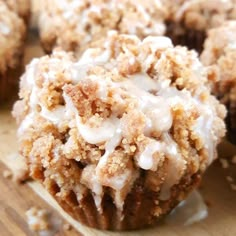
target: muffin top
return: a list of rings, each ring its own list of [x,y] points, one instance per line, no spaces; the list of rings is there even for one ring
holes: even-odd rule
[[[6,4],[1,1],[0,2],[0,44],[1,48],[0,53],[0,73],[4,73],[7,69],[8,68],[13,68],[18,64],[19,56],[18,56],[21,52],[22,42],[26,31],[24,23],[22,19],[18,17],[18,15],[9,9],[6,5]]]
[[[204,49],[201,55],[201,60],[205,66],[209,66],[209,71],[210,79],[213,83],[213,92],[221,99],[223,103],[227,104],[230,100],[234,101],[234,105],[236,102],[236,98],[235,94],[236,90],[236,63],[235,65],[236,57],[236,21],[226,21],[225,23],[218,27],[212,29],[208,31],[208,36],[206,40],[204,45]]]
[[[55,179],[59,186],[63,186],[63,178],[59,177],[63,170],[64,166],[50,168],[63,157],[69,160],[74,160],[78,165],[83,167],[79,178],[74,176],[70,177],[70,171],[63,172],[71,182],[80,178],[78,185],[86,186],[94,193],[96,205],[99,209],[105,189],[113,192],[113,199],[118,209],[122,209],[125,198],[129,192],[135,180],[146,171],[145,184],[146,188],[160,193],[160,200],[169,200],[172,196],[171,189],[187,176],[202,172],[216,158],[216,146],[225,132],[223,119],[225,115],[225,108],[210,94],[204,69],[194,51],[189,51],[184,47],[174,47],[168,37],[147,37],[142,41],[135,36],[127,35],[120,35],[115,31],[110,31],[106,39],[101,43],[99,47],[87,49],[79,60],[75,60],[72,55],[61,51],[55,50],[52,55],[33,60],[28,66],[26,72],[21,79],[20,100],[15,104],[14,114],[19,124],[19,135],[21,151],[24,156],[29,157],[30,162],[40,163],[46,170],[54,171],[50,178]],[[73,182],[72,186],[77,185]]]
[[[191,29],[200,30],[199,31],[208,29],[220,25],[224,20],[231,19],[236,19],[236,0],[212,0],[208,1],[204,0],[182,0],[170,1],[168,0],[166,3],[169,9],[169,18],[174,21],[183,23],[185,27]]]
[[[54,0],[45,0],[41,13],[40,22],[41,36],[44,41],[51,41],[45,46],[47,50],[52,51],[51,44],[61,46],[63,49],[76,51],[80,48],[87,47],[90,42],[105,36],[108,30],[116,30],[122,33],[133,34],[143,38],[149,35],[163,35],[165,32],[165,26],[163,23],[163,19],[166,13],[166,10],[160,0],[148,0],[144,1],[140,0],[88,0],[64,0],[60,1]]]
[[[19,16],[25,20],[29,17],[30,11],[30,0],[0,0],[1,2],[5,2],[9,8],[11,10],[18,14]]]

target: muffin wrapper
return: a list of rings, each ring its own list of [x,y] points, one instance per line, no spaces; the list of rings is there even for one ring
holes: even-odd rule
[[[200,175],[196,174],[186,181],[184,180],[180,184],[172,188],[172,197],[167,201],[158,201],[158,193],[147,189],[145,189],[142,179],[138,179],[134,185],[134,186],[128,195],[125,200],[123,213],[116,209],[115,205],[112,200],[112,197],[108,194],[104,194],[102,201],[102,212],[98,210],[94,202],[93,194],[88,190],[86,195],[78,202],[76,195],[72,190],[62,196],[59,194],[60,189],[52,179],[46,178],[43,183],[46,188],[64,210],[76,220],[85,225],[91,227],[104,230],[133,230],[153,226],[163,218],[163,216],[170,212],[182,199],[186,198],[186,195],[200,183]],[[155,214],[153,209],[161,209],[160,213]]]
[[[228,112],[226,120],[227,130],[227,137],[230,142],[234,144],[236,144],[236,100],[234,101],[231,100],[229,106],[226,108],[228,108]]]
[[[17,96],[18,86],[19,82],[19,78],[21,74],[23,71],[23,67],[22,65],[18,65],[17,68],[13,69],[8,69],[4,74],[0,74],[0,104],[10,101],[12,101],[16,100]]]
[[[176,23],[172,22],[167,22],[167,31],[166,35],[171,38],[174,45],[179,45],[186,46],[190,49],[194,49],[200,53],[203,49],[203,44],[206,37],[206,32],[197,30],[184,28],[181,24]],[[177,30],[177,29],[181,29],[182,30]]]

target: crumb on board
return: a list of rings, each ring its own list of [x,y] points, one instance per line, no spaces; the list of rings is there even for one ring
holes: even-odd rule
[[[231,189],[231,190],[236,191],[236,180],[234,175],[232,175],[231,167],[235,168],[233,167],[234,166],[230,164],[236,164],[236,155],[233,156],[227,159],[223,158],[220,158],[219,160],[221,164],[221,167],[226,170],[227,168],[227,176],[226,174],[225,178],[229,185]]]
[[[73,228],[72,227],[70,224],[66,223],[64,223],[63,226],[63,230],[65,231],[69,231]]]
[[[232,190],[235,191],[236,191],[236,184],[232,184],[230,185]]]
[[[12,177],[12,172],[9,170],[4,170],[3,173],[3,177],[7,179],[13,178]]]
[[[38,208],[39,207],[31,207],[26,213],[27,218],[27,222],[29,227],[32,231],[38,231],[47,230],[50,228],[49,219],[48,221],[49,214],[47,210]]]
[[[225,169],[229,168],[229,165],[228,160],[224,159],[225,158],[221,158],[219,159],[223,169]]]
[[[19,184],[26,182],[29,178],[29,174],[28,169],[21,168],[21,169],[14,170],[13,175],[13,177],[14,181],[18,183]]]
[[[236,164],[236,155],[234,155],[231,160],[232,163],[235,164]]]
[[[232,183],[234,181],[232,177],[231,176],[227,176],[226,178],[228,182]]]

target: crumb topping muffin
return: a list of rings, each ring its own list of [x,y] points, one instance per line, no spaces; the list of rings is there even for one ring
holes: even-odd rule
[[[236,63],[235,65],[236,57],[236,21],[227,21],[222,26],[211,29],[208,33],[208,36],[205,42],[204,46],[204,50],[201,55],[201,59],[204,65],[209,66],[209,78],[213,86],[212,90],[215,95],[219,98],[221,102],[227,106],[228,110],[228,115],[227,122],[228,126],[229,136],[232,142],[236,143]]]
[[[71,54],[55,49],[52,55],[33,60],[28,66],[26,72],[21,79],[20,100],[15,104],[13,112],[19,126],[18,133],[21,154],[26,158],[31,176],[40,181],[66,211],[79,221],[93,227],[105,229],[136,229],[152,224],[165,215],[198,184],[202,174],[216,157],[216,147],[225,132],[224,122],[225,108],[210,94],[204,68],[197,58],[197,53],[188,50],[184,47],[174,47],[168,37],[147,37],[142,41],[135,36],[127,35],[120,35],[115,31],[110,31],[100,47],[87,49],[79,60],[75,60]]]
[[[8,95],[11,88],[11,83],[15,84],[15,80],[14,75],[15,71],[20,64],[21,59],[23,51],[23,45],[25,37],[26,32],[26,28],[24,23],[22,19],[18,17],[15,13],[8,9],[5,3],[0,1],[0,44],[1,48],[0,53],[0,102],[2,102]]]
[[[219,26],[223,22],[228,19],[236,19],[236,0],[213,0],[209,1],[201,0],[177,0],[175,1],[167,1],[166,4],[168,5],[169,13],[169,27],[170,34],[176,41],[176,43],[180,43],[188,45],[191,48],[202,49],[202,46],[205,36],[207,30],[213,27]]]
[[[29,21],[30,13],[30,0],[0,0],[1,2],[5,2],[9,8],[11,10],[18,14],[21,18],[23,18],[25,22],[27,22]]]
[[[144,1],[140,0],[125,0],[121,1],[117,0],[65,0],[60,1],[54,0],[46,0],[42,9],[39,23],[41,40],[44,48],[47,52],[51,52],[54,46],[59,46],[68,51],[78,51],[81,49],[88,47],[89,43],[105,36],[108,30],[116,30],[122,33],[133,34],[143,38],[149,35],[163,35],[165,32],[165,27],[163,20],[166,14],[166,10],[160,0],[148,0]]]

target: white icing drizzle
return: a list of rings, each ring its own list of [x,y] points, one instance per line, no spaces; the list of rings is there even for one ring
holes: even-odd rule
[[[116,131],[117,127],[118,123],[119,125],[119,120],[117,117],[113,116],[110,117],[101,122],[98,127],[91,127],[91,125],[89,124],[83,124],[78,114],[76,116],[76,122],[78,130],[78,131],[85,141],[92,144],[96,144],[104,142],[111,139]]]
[[[152,142],[146,146],[145,150],[141,153],[141,155],[137,157],[138,163],[138,164],[142,169],[149,170],[156,170],[156,167],[158,166],[154,166],[154,161],[153,154],[157,152],[163,152],[164,148],[163,144],[160,142],[155,141],[157,142]]]
[[[93,65],[106,63],[110,59],[111,55],[111,51],[109,50],[104,50],[104,52],[100,54],[98,50],[98,54],[95,58],[94,55],[94,49],[87,49],[82,55],[79,61],[78,62],[78,66],[89,65]]]
[[[161,36],[157,37],[150,36],[146,37],[143,41],[143,44],[149,44],[152,52],[153,53],[157,52],[158,50],[162,50],[164,49],[173,47],[173,45],[171,39],[167,37]]]
[[[147,92],[152,90],[156,88],[156,82],[147,75],[149,74],[143,73],[139,73],[129,76],[129,78],[135,86],[137,86],[139,89],[147,91]],[[131,62],[130,64],[132,64]]]
[[[168,100],[160,96],[156,96],[148,92],[152,86],[152,90],[157,90],[159,86],[159,82],[152,79],[147,75],[143,74],[142,75],[138,74],[140,81],[137,79],[133,79],[135,75],[130,78],[130,79],[120,83],[117,83],[120,87],[128,91],[132,97],[135,97],[139,103],[139,109],[145,114],[146,118],[146,127],[145,132],[147,136],[152,132],[157,132],[159,133],[167,131],[171,128],[172,124],[172,120],[171,107]],[[157,119],[160,115],[161,119]]]
[[[33,113],[29,113],[21,123],[21,124],[17,132],[18,136],[19,136],[23,135],[24,131],[30,127],[34,122],[34,115]]]
[[[42,117],[43,117],[48,120],[57,125],[62,121],[63,121],[66,113],[66,110],[64,106],[58,105],[60,106],[58,106],[54,109],[50,111],[51,110],[49,110],[44,107],[42,107],[42,109],[40,113]]]
[[[112,153],[119,144],[121,141],[122,135],[121,130],[118,126],[114,133],[112,137],[106,142],[105,147],[105,153],[101,158],[97,166],[96,171],[97,175],[101,174],[100,173],[100,169],[104,166],[105,166],[108,160],[109,155],[112,154]]]

